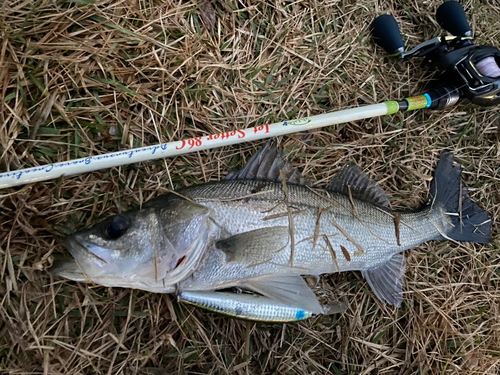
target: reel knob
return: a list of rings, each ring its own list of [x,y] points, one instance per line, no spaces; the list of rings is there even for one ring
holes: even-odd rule
[[[381,15],[374,20],[370,26],[371,32],[374,42],[391,55],[404,52],[405,49],[405,45],[402,39],[398,24],[394,17],[390,15]]]
[[[436,18],[441,27],[442,27],[453,35],[455,36],[468,37],[472,36],[472,34],[464,9],[460,3],[456,1],[447,1],[438,7],[436,14]]]

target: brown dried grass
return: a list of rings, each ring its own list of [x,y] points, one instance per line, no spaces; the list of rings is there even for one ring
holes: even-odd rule
[[[500,126],[496,108],[482,109],[462,106],[439,112],[426,111],[368,120],[312,131],[309,139],[300,133],[281,139],[309,178],[323,184],[348,160],[354,160],[384,187],[397,208],[415,208],[424,201],[436,160],[443,149],[452,149],[464,167],[464,178],[474,200],[481,203],[493,216],[495,242],[491,245],[428,243],[407,252],[408,266],[403,307],[398,309],[381,305],[357,272],[323,277],[320,286],[326,299],[342,299],[350,304],[346,314],[320,318],[297,324],[259,324],[237,321],[174,302],[172,296],[84,285],[52,278],[46,271],[54,256],[66,252],[56,239],[78,228],[143,202],[169,188],[219,179],[230,169],[242,164],[261,144],[248,144],[71,177],[0,192],[0,372],[15,374],[251,374],[255,373],[312,374],[497,374],[500,368],[500,285],[498,227],[500,212]],[[440,34],[432,16],[440,2],[357,1],[248,2],[242,1],[192,2],[125,0],[22,1],[6,0],[0,6],[0,132],[1,170],[10,170],[143,145],[235,129],[421,93],[426,76],[416,62],[405,64],[386,58],[371,44],[366,27],[377,14],[391,11],[399,20],[406,42],[411,46]],[[478,41],[500,46],[499,9],[492,1],[476,6],[469,0],[465,4]]]

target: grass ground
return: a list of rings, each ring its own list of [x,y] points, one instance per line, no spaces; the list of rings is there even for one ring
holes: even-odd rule
[[[424,201],[438,157],[444,149],[452,149],[464,167],[464,180],[474,200],[488,210],[494,222],[492,245],[428,243],[406,252],[408,266],[403,306],[398,309],[380,304],[358,272],[322,277],[319,292],[331,300],[342,299],[350,306],[344,314],[293,324],[259,324],[237,321],[177,303],[172,296],[80,284],[51,277],[47,271],[54,257],[67,253],[57,240],[72,231],[146,201],[173,188],[222,178],[227,171],[240,166],[261,144],[247,144],[70,177],[0,191],[0,373],[19,374],[459,374],[497,374],[500,370],[500,284],[498,222],[500,215],[500,125],[497,108],[457,107],[438,112],[424,111],[362,121],[312,131],[307,139],[300,133],[280,139],[310,180],[323,185],[348,161],[355,161],[369,176],[379,181],[397,208],[415,209]],[[389,12],[397,17],[409,47],[442,33],[433,18],[439,1],[304,0],[275,2],[260,0],[145,1],[141,0],[5,0],[0,3],[0,172],[144,145],[236,129],[419,94],[428,78],[417,62],[404,63],[388,58],[369,41],[368,26],[376,15]],[[463,2],[478,42],[500,46],[500,9],[495,1]]]

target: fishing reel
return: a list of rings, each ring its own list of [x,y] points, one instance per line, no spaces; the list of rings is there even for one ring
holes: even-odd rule
[[[441,26],[453,35],[434,38],[421,44],[409,51],[406,50],[397,22],[392,15],[383,15],[376,18],[370,28],[375,43],[392,55],[397,55],[402,59],[406,60],[416,57],[423,58],[422,65],[433,71],[437,72],[437,86],[426,93],[432,98],[433,105],[429,108],[436,109],[441,109],[455,104],[459,102],[469,102],[481,106],[492,106],[500,103],[500,50],[494,47],[474,44],[471,30],[462,5],[455,1],[446,1],[438,8],[436,14],[436,19]]]

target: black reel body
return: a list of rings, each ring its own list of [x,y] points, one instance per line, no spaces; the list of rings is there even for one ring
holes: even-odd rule
[[[472,44],[469,38],[455,37],[452,39],[443,37],[439,39],[435,46],[425,46],[418,54],[402,53],[401,56],[406,59],[416,56],[423,57],[424,60],[422,64],[432,71],[437,71],[439,86],[450,86],[454,87],[459,91],[461,99],[480,106],[491,106],[500,104],[500,76],[494,77],[485,74],[485,69],[480,64],[487,59],[491,59],[492,64],[500,65],[500,50],[494,47]],[[420,48],[416,46],[416,51]]]
[[[422,65],[431,71],[436,71],[438,76],[437,89],[432,90],[435,97],[437,92],[446,96],[448,92],[454,98],[444,98],[441,103],[431,107],[440,109],[460,101],[467,101],[480,106],[491,106],[500,104],[500,50],[494,47],[473,44],[470,29],[461,4],[455,1],[449,1],[442,4],[437,11],[438,22],[447,30],[453,32],[456,36],[445,36],[433,39],[423,43],[408,52],[404,52],[404,45],[395,18],[388,15],[379,16],[371,25],[372,35],[375,42],[389,53],[398,55],[405,60],[415,57],[423,58]]]
[[[445,55],[439,63],[443,67],[445,76],[450,76],[450,80],[456,82],[458,88],[465,98],[474,104],[482,106],[491,106],[500,104],[500,76],[492,77],[483,74],[478,67],[478,63],[488,58],[493,58],[498,67],[500,63],[500,52],[497,48],[485,46],[472,45],[464,51],[458,50],[456,55]],[[449,60],[450,64],[446,66]]]

